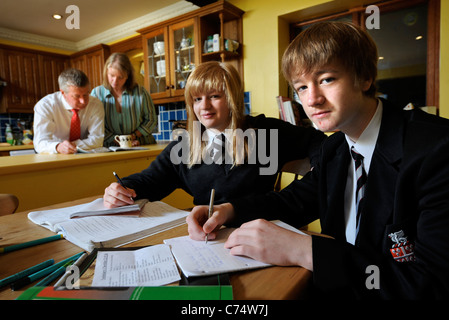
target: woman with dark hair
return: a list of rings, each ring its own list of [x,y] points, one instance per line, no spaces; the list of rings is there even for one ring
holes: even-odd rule
[[[157,124],[157,118],[154,106],[151,98],[146,89],[135,82],[134,74],[134,70],[128,57],[122,53],[113,53],[107,60],[104,67],[103,76],[103,85],[97,87],[92,90],[91,95],[96,97],[103,102],[105,110],[105,130],[104,147],[112,146],[116,144],[114,137],[116,135],[132,135],[132,146],[151,144],[156,143],[152,133]]]

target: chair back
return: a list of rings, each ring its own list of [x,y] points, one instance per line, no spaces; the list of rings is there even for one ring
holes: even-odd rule
[[[305,159],[300,159],[291,161],[286,163],[278,174],[278,176],[274,187],[274,191],[278,191],[277,192],[281,190],[281,185],[282,173],[291,173],[295,175],[295,179],[298,179],[299,176],[303,176],[309,172],[311,168],[310,163],[310,159],[308,158],[303,158]]]
[[[17,197],[15,195],[11,194],[0,194],[0,216],[14,213],[17,209],[19,205],[19,201]]]

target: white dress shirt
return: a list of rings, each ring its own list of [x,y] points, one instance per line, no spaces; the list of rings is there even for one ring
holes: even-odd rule
[[[348,136],[345,136],[349,146],[348,153],[353,146],[359,154],[360,153],[364,158],[363,163],[367,176],[369,175],[369,170],[372,157],[378,136],[381,123],[383,106],[381,101],[379,100],[376,111],[370,122],[356,142],[352,141]],[[356,217],[357,213],[356,206],[356,187],[357,185],[354,162],[351,156],[350,166],[349,164],[348,174],[345,192],[344,206],[346,233],[346,239],[348,243],[354,244],[355,242],[358,230],[356,228]],[[363,212],[361,214],[363,217]]]
[[[70,130],[70,126],[72,115],[72,107],[68,104],[60,91],[58,91],[42,98],[34,107],[34,137],[33,139],[34,147],[37,153],[57,153],[56,146],[65,140],[69,140]],[[78,147],[87,150],[97,148],[103,146],[104,132],[104,107],[100,100],[94,97],[90,96],[88,105],[78,112],[81,125],[81,139],[72,142]]]
[[[210,149],[212,144],[215,137],[221,134],[224,134],[225,138],[225,148],[226,156],[231,158],[223,157],[224,161],[231,161],[231,163],[226,163],[228,164],[232,164],[232,153],[233,155],[232,146],[232,133],[231,135],[232,130],[225,130],[222,132],[218,132],[220,131],[210,129],[205,129],[206,137],[205,139],[203,136],[203,140],[207,139],[206,151]]]

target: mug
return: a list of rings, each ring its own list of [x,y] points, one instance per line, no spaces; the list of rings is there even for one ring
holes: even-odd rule
[[[114,139],[118,144],[119,142],[120,147],[125,148],[131,148],[132,146],[132,136],[130,135],[115,135]]]

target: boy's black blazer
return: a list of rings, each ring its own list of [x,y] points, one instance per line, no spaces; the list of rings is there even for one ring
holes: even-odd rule
[[[344,193],[350,156],[348,146],[343,133],[337,132],[324,142],[318,165],[302,179],[294,182],[279,193],[271,193],[264,197],[232,201],[236,212],[246,212],[246,221],[257,217],[280,219],[298,226],[320,218],[322,232],[335,239],[313,236],[313,274],[315,287],[319,293],[334,294],[336,298],[350,297],[363,298],[440,298],[449,296],[449,120],[429,115],[419,110],[403,111],[383,101],[383,113],[380,131],[371,162],[359,232],[355,245],[347,244],[345,237],[344,214],[343,207]],[[239,218],[244,214],[236,214]]]

